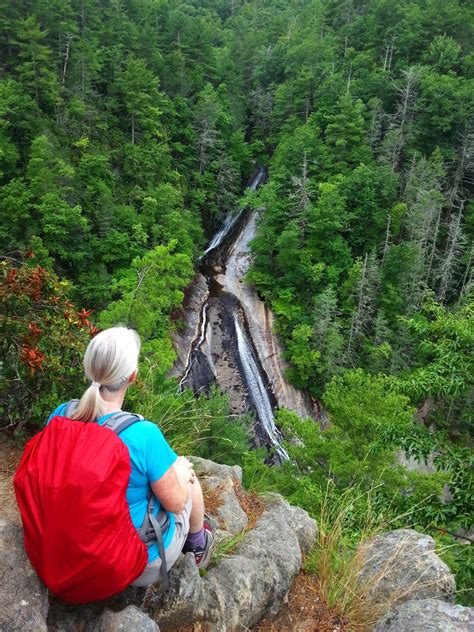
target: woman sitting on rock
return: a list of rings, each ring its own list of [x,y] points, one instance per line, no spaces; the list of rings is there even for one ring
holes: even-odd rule
[[[85,585],[84,578],[94,576],[93,563],[100,573],[102,564],[108,568],[104,575],[113,581],[113,570],[127,564],[132,567],[133,586],[146,586],[166,577],[166,572],[176,561],[182,551],[193,553],[197,566],[203,569],[209,562],[214,542],[214,530],[205,517],[202,491],[191,464],[184,456],[176,456],[156,424],[121,410],[127,389],[136,380],[140,347],[140,338],[133,329],[114,327],[97,334],[88,345],[84,359],[85,376],[91,383],[80,399],[60,405],[48,419],[47,427],[30,441],[16,476],[15,485],[25,530],[25,546],[35,569],[51,590],[67,601],[79,602],[109,596],[102,578],[94,589]],[[122,506],[114,496],[114,486],[122,481]],[[75,528],[81,541],[76,551],[69,531]],[[97,531],[103,530],[104,514],[111,517],[112,524],[106,523],[105,536]],[[140,559],[134,554],[130,563],[125,559],[136,545]],[[115,543],[107,548],[107,532]],[[159,551],[160,544],[164,548],[165,566]],[[119,577],[110,595],[116,592],[121,581]],[[38,505],[46,510],[39,516]],[[108,432],[96,426],[109,427]]]

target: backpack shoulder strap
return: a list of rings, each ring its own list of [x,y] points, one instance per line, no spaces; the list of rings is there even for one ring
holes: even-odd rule
[[[67,417],[71,416],[70,415],[77,406],[78,402],[79,404],[79,399],[73,399],[66,403],[62,411],[61,416]]]
[[[120,411],[110,416],[104,426],[112,430],[116,434],[118,435],[132,425],[140,421],[144,420],[144,417],[140,415],[123,411]]]

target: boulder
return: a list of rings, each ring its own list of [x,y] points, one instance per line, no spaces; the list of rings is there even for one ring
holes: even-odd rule
[[[240,466],[236,465],[231,466],[217,463],[213,461],[194,456],[187,457],[192,461],[196,472],[199,476],[210,477],[217,477],[221,479],[235,479],[240,483],[242,483],[242,469]]]
[[[170,590],[165,593],[159,587],[154,590],[147,603],[151,616],[160,626],[161,630],[171,630],[177,626],[199,621],[207,624],[211,632],[228,632],[249,628],[259,622],[263,617],[277,614],[284,602],[294,579],[301,567],[302,554],[314,544],[317,534],[316,523],[303,511],[291,506],[280,497],[274,495],[268,508],[257,522],[255,528],[247,532],[235,551],[222,558],[201,577],[190,554],[184,557],[170,573]]]
[[[219,530],[230,535],[235,535],[242,531],[247,526],[248,520],[247,516],[241,507],[235,492],[235,484],[240,485],[242,480],[242,471],[240,467],[234,466],[221,465],[205,459],[190,457],[194,465],[206,495],[213,495],[215,500],[213,511],[213,517]]]
[[[96,624],[93,632],[160,632],[157,624],[153,621],[144,613],[135,606],[130,606],[120,612],[114,612],[110,610],[105,610]]]
[[[374,632],[474,632],[474,609],[451,604],[435,599],[424,599],[408,601],[395,607],[384,616],[376,625]]]
[[[48,599],[47,590],[35,573],[26,555],[23,544],[22,529],[15,523],[5,519],[0,519],[0,630],[11,632],[47,632],[46,619],[48,612]]]
[[[434,598],[453,603],[456,589],[455,580],[449,568],[435,553],[435,542],[431,537],[407,528],[381,534],[360,548],[364,561],[359,577],[360,584],[364,584],[367,597],[377,604],[389,603],[394,604],[412,600]]]

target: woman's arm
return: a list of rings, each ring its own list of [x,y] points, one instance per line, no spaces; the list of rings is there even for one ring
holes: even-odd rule
[[[175,513],[179,513],[183,511],[190,494],[189,483],[194,483],[195,479],[195,475],[192,464],[184,457],[179,457],[172,466],[165,472],[161,478],[151,484],[151,488],[163,507],[168,511]]]

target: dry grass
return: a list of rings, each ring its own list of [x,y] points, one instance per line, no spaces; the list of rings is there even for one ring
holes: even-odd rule
[[[359,579],[361,571],[368,560],[368,550],[367,545],[376,535],[391,529],[391,523],[378,516],[372,501],[376,487],[365,493],[356,488],[350,488],[342,496],[336,506],[327,502],[328,494],[322,505],[318,525],[320,530],[318,543],[308,558],[304,568],[310,571],[316,579],[322,600],[338,613],[342,620],[351,622],[347,629],[353,632],[366,632],[372,629],[375,623],[396,603],[403,600],[416,589],[433,584],[421,576],[416,581],[407,582],[403,587],[392,591],[385,601],[381,602],[379,596],[374,600],[378,587],[405,558],[410,539],[410,535],[390,551],[377,573],[362,583]],[[354,518],[354,508],[362,498],[363,516],[358,515],[356,521],[361,527],[358,537],[358,544],[355,550],[349,546],[346,537]],[[409,514],[397,518],[408,518]]]
[[[288,598],[288,602],[276,617],[263,620],[252,630],[256,632],[344,632],[349,630],[348,620],[340,616],[336,608],[328,606],[321,593],[318,579],[310,573],[300,572],[294,582]]]
[[[254,528],[256,523],[266,509],[266,505],[263,499],[254,491],[247,492],[243,490],[241,485],[238,479],[234,478],[233,480],[234,486],[234,491],[241,507],[248,517],[248,524],[246,528],[246,531]]]
[[[232,537],[218,543],[212,557],[211,567],[216,565],[225,556],[232,555],[243,540],[248,531],[253,529],[267,506],[263,499],[255,491],[247,492],[243,490],[240,482],[237,478],[233,478],[233,490],[237,498],[242,509],[248,517],[248,523],[244,529]],[[206,512],[212,515],[223,505],[222,501],[220,497],[225,488],[225,484],[220,484],[212,489],[206,488],[206,477],[200,478],[202,484],[205,503]]]
[[[214,515],[217,511],[223,504],[223,499],[222,501],[221,495],[225,488],[225,484],[221,483],[215,487],[211,489],[206,486],[206,477],[200,477],[200,481],[202,486],[204,501],[206,513]]]

